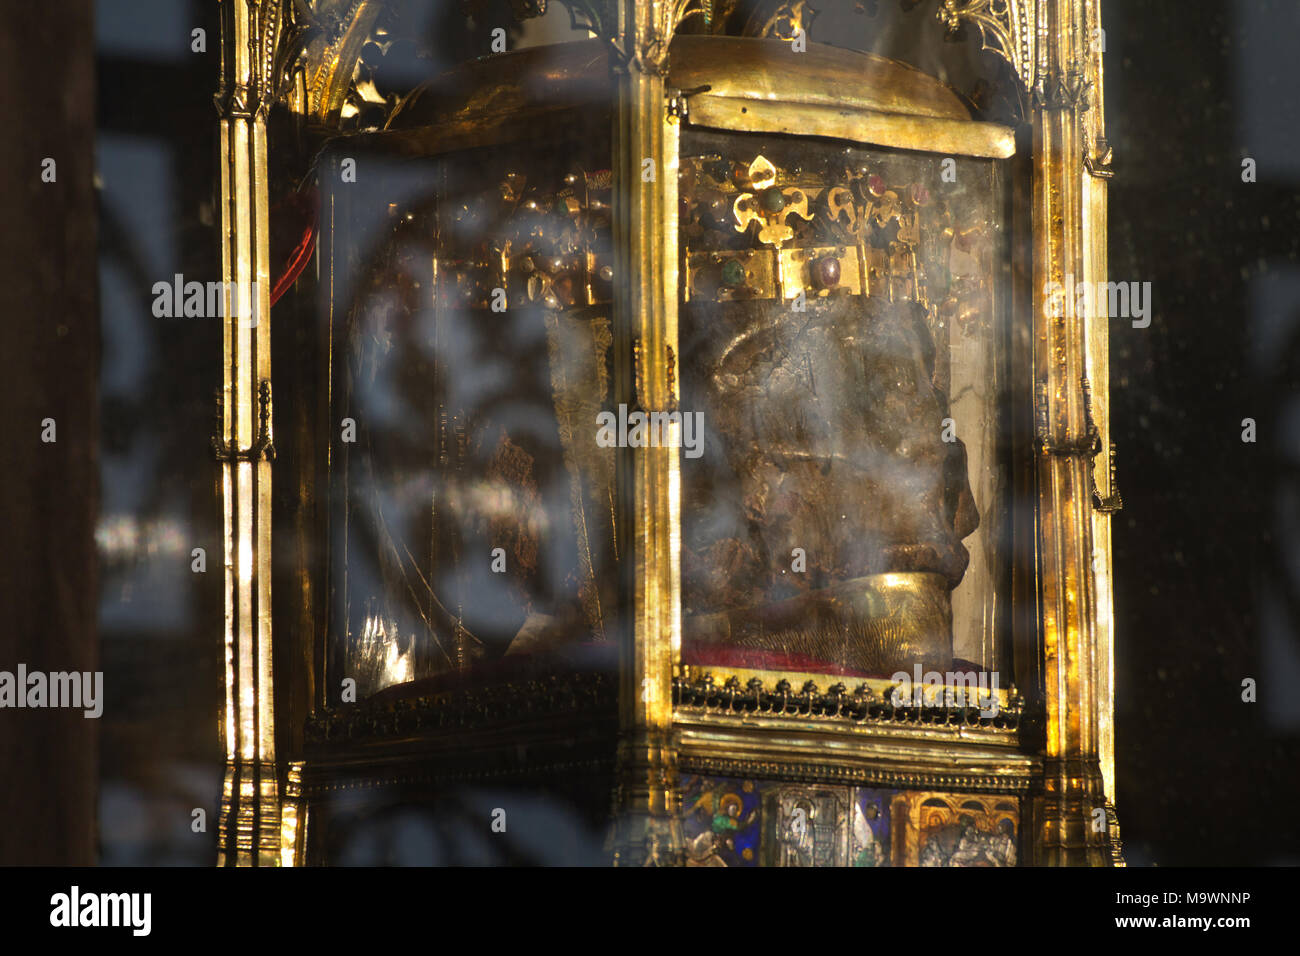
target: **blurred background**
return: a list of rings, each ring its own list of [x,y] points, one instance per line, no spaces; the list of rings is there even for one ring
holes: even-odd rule
[[[52,25],[20,0],[3,0],[10,28],[0,40],[0,69],[37,72],[47,89],[0,82],[0,121],[29,130],[0,144],[0,171],[8,182],[30,181],[34,143],[56,143],[70,155],[59,175],[86,185],[63,209],[45,193],[19,189],[2,196],[5,284],[4,406],[22,429],[61,401],[60,465],[51,473],[13,453],[3,508],[13,545],[3,557],[6,605],[31,604],[0,642],[0,667],[75,634],[69,660],[100,662],[107,696],[102,720],[55,725],[58,714],[26,714],[0,731],[0,759],[11,794],[0,798],[0,862],[212,865],[222,768],[217,721],[222,691],[220,517],[216,467],[208,447],[221,371],[221,327],[214,320],[153,317],[151,286],[174,275],[219,278],[216,205],[217,4],[201,0],[111,0],[74,4]],[[1300,76],[1295,69],[1300,10],[1294,0],[1104,0],[1107,127],[1116,158],[1110,203],[1110,279],[1151,283],[1154,304],[1149,328],[1112,324],[1112,421],[1125,509],[1114,519],[1117,643],[1117,808],[1129,865],[1300,865],[1300,830],[1285,823],[1300,791],[1300,329]],[[400,819],[350,856],[352,862],[403,861]],[[852,28],[812,29],[816,40],[873,50],[869,15]],[[444,846],[418,862],[496,862],[486,847]],[[557,3],[546,22],[530,26],[530,43],[568,25]],[[57,814],[86,821],[80,832],[49,837]],[[931,29],[938,0],[922,0],[907,12]],[[98,589],[98,606],[78,615],[77,588]],[[191,551],[206,549],[209,572],[191,572]],[[1258,681],[1258,703],[1241,702],[1245,678]],[[99,477],[77,489],[65,478],[79,470]],[[978,44],[969,38],[957,63],[979,59]],[[575,833],[572,862],[587,862],[587,847]],[[1242,182],[1244,158],[1256,161],[1257,182]],[[1241,441],[1245,418],[1256,421],[1257,441]],[[206,833],[191,828],[195,808],[207,812]],[[206,30],[206,50],[191,49],[195,28]]]

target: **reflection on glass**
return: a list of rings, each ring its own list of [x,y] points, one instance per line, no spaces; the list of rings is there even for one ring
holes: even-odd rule
[[[361,695],[404,681],[488,664],[495,659],[605,641],[612,605],[613,451],[597,448],[594,421],[607,399],[611,280],[608,241],[609,175],[594,163],[577,163],[578,147],[570,144],[531,151],[525,163],[509,163],[496,151],[468,153],[414,163],[368,158],[373,189],[335,195],[334,213],[342,219],[333,248],[363,253],[341,281],[355,283],[347,312],[336,317],[335,412],[344,429],[335,531],[336,629],[344,675],[356,679]]]

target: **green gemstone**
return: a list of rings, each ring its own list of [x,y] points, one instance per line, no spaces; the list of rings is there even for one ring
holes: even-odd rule
[[[773,187],[764,191],[761,196],[761,204],[763,209],[769,213],[778,213],[782,211],[786,204],[786,199],[779,188]]]
[[[726,262],[722,268],[722,280],[725,285],[733,287],[741,285],[745,280],[745,271],[741,263],[733,259]]]

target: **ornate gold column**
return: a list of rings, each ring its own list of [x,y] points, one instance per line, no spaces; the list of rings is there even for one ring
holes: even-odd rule
[[[669,94],[665,87],[668,44],[686,6],[685,0],[619,0],[611,42],[616,88],[613,121],[613,197],[615,376],[616,400],[647,411],[670,410],[675,404],[678,277],[678,122],[669,112]],[[676,757],[672,739],[671,683],[680,636],[680,567],[674,544],[680,540],[679,450],[667,447],[620,449],[619,486],[625,512],[618,526],[631,534],[621,545],[624,593],[632,595],[631,620],[622,627],[619,748],[612,843],[615,865],[655,865],[679,863],[683,851],[678,805]]]
[[[1106,281],[1106,181],[1109,171],[1100,103],[1102,38],[1097,0],[944,0],[938,16],[952,29],[965,19],[979,27],[985,46],[1009,61],[1029,93],[1033,137],[1032,232],[1033,375],[1037,448],[1037,562],[1046,719],[1044,795],[1036,808],[1038,864],[1103,865],[1112,862],[1105,787],[1113,785],[1113,641],[1109,516],[1120,504],[1109,467],[1107,319],[1078,313],[1076,283]]]
[[[1086,328],[1088,375],[1091,387],[1092,413],[1098,436],[1098,454],[1093,463],[1093,568],[1096,586],[1097,652],[1097,693],[1100,707],[1098,753],[1106,800],[1107,820],[1113,863],[1123,865],[1114,803],[1116,799],[1114,713],[1114,640],[1111,516],[1122,508],[1122,498],[1116,480],[1115,450],[1109,422],[1109,319],[1090,315]],[[1103,56],[1106,39],[1100,18],[1100,0],[1088,0],[1085,8],[1088,76],[1091,85],[1090,108],[1084,117],[1083,228],[1084,240],[1084,280],[1093,290],[1108,281],[1107,222],[1108,181],[1112,177],[1111,152],[1105,133]]]
[[[1085,260],[1084,195],[1085,116],[1091,105],[1088,20],[1083,0],[1039,0],[1037,15],[1039,41],[1033,99],[1034,360],[1038,435],[1039,552],[1046,709],[1045,790],[1040,821],[1042,863],[1053,865],[1106,865],[1110,862],[1107,829],[1094,825],[1093,810],[1105,806],[1099,751],[1103,685],[1098,623],[1098,590],[1093,571],[1094,550],[1091,468],[1099,439],[1091,412],[1088,382],[1088,317],[1078,312],[1075,285],[1097,269],[1097,259]]]
[[[280,780],[276,763],[271,624],[271,461],[274,456],[271,415],[269,205],[265,116],[274,98],[274,63],[282,13],[278,0],[221,0],[221,77],[216,101],[220,116],[220,158],[223,280],[226,284],[223,335],[225,368],[220,404],[220,434],[212,441],[220,465],[224,516],[225,627],[225,698],[222,726],[227,761],[218,833],[220,865],[275,865],[281,862]]]

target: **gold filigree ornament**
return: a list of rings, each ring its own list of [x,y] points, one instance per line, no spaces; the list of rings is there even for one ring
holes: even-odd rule
[[[759,222],[758,240],[764,244],[778,248],[794,236],[793,229],[785,223],[789,215],[794,214],[811,221],[814,215],[809,211],[809,197],[803,189],[793,186],[781,187],[776,184],[777,170],[769,160],[759,154],[750,164],[748,174],[751,191],[743,192],[736,198],[733,206],[737,232],[745,232],[752,222]]]

